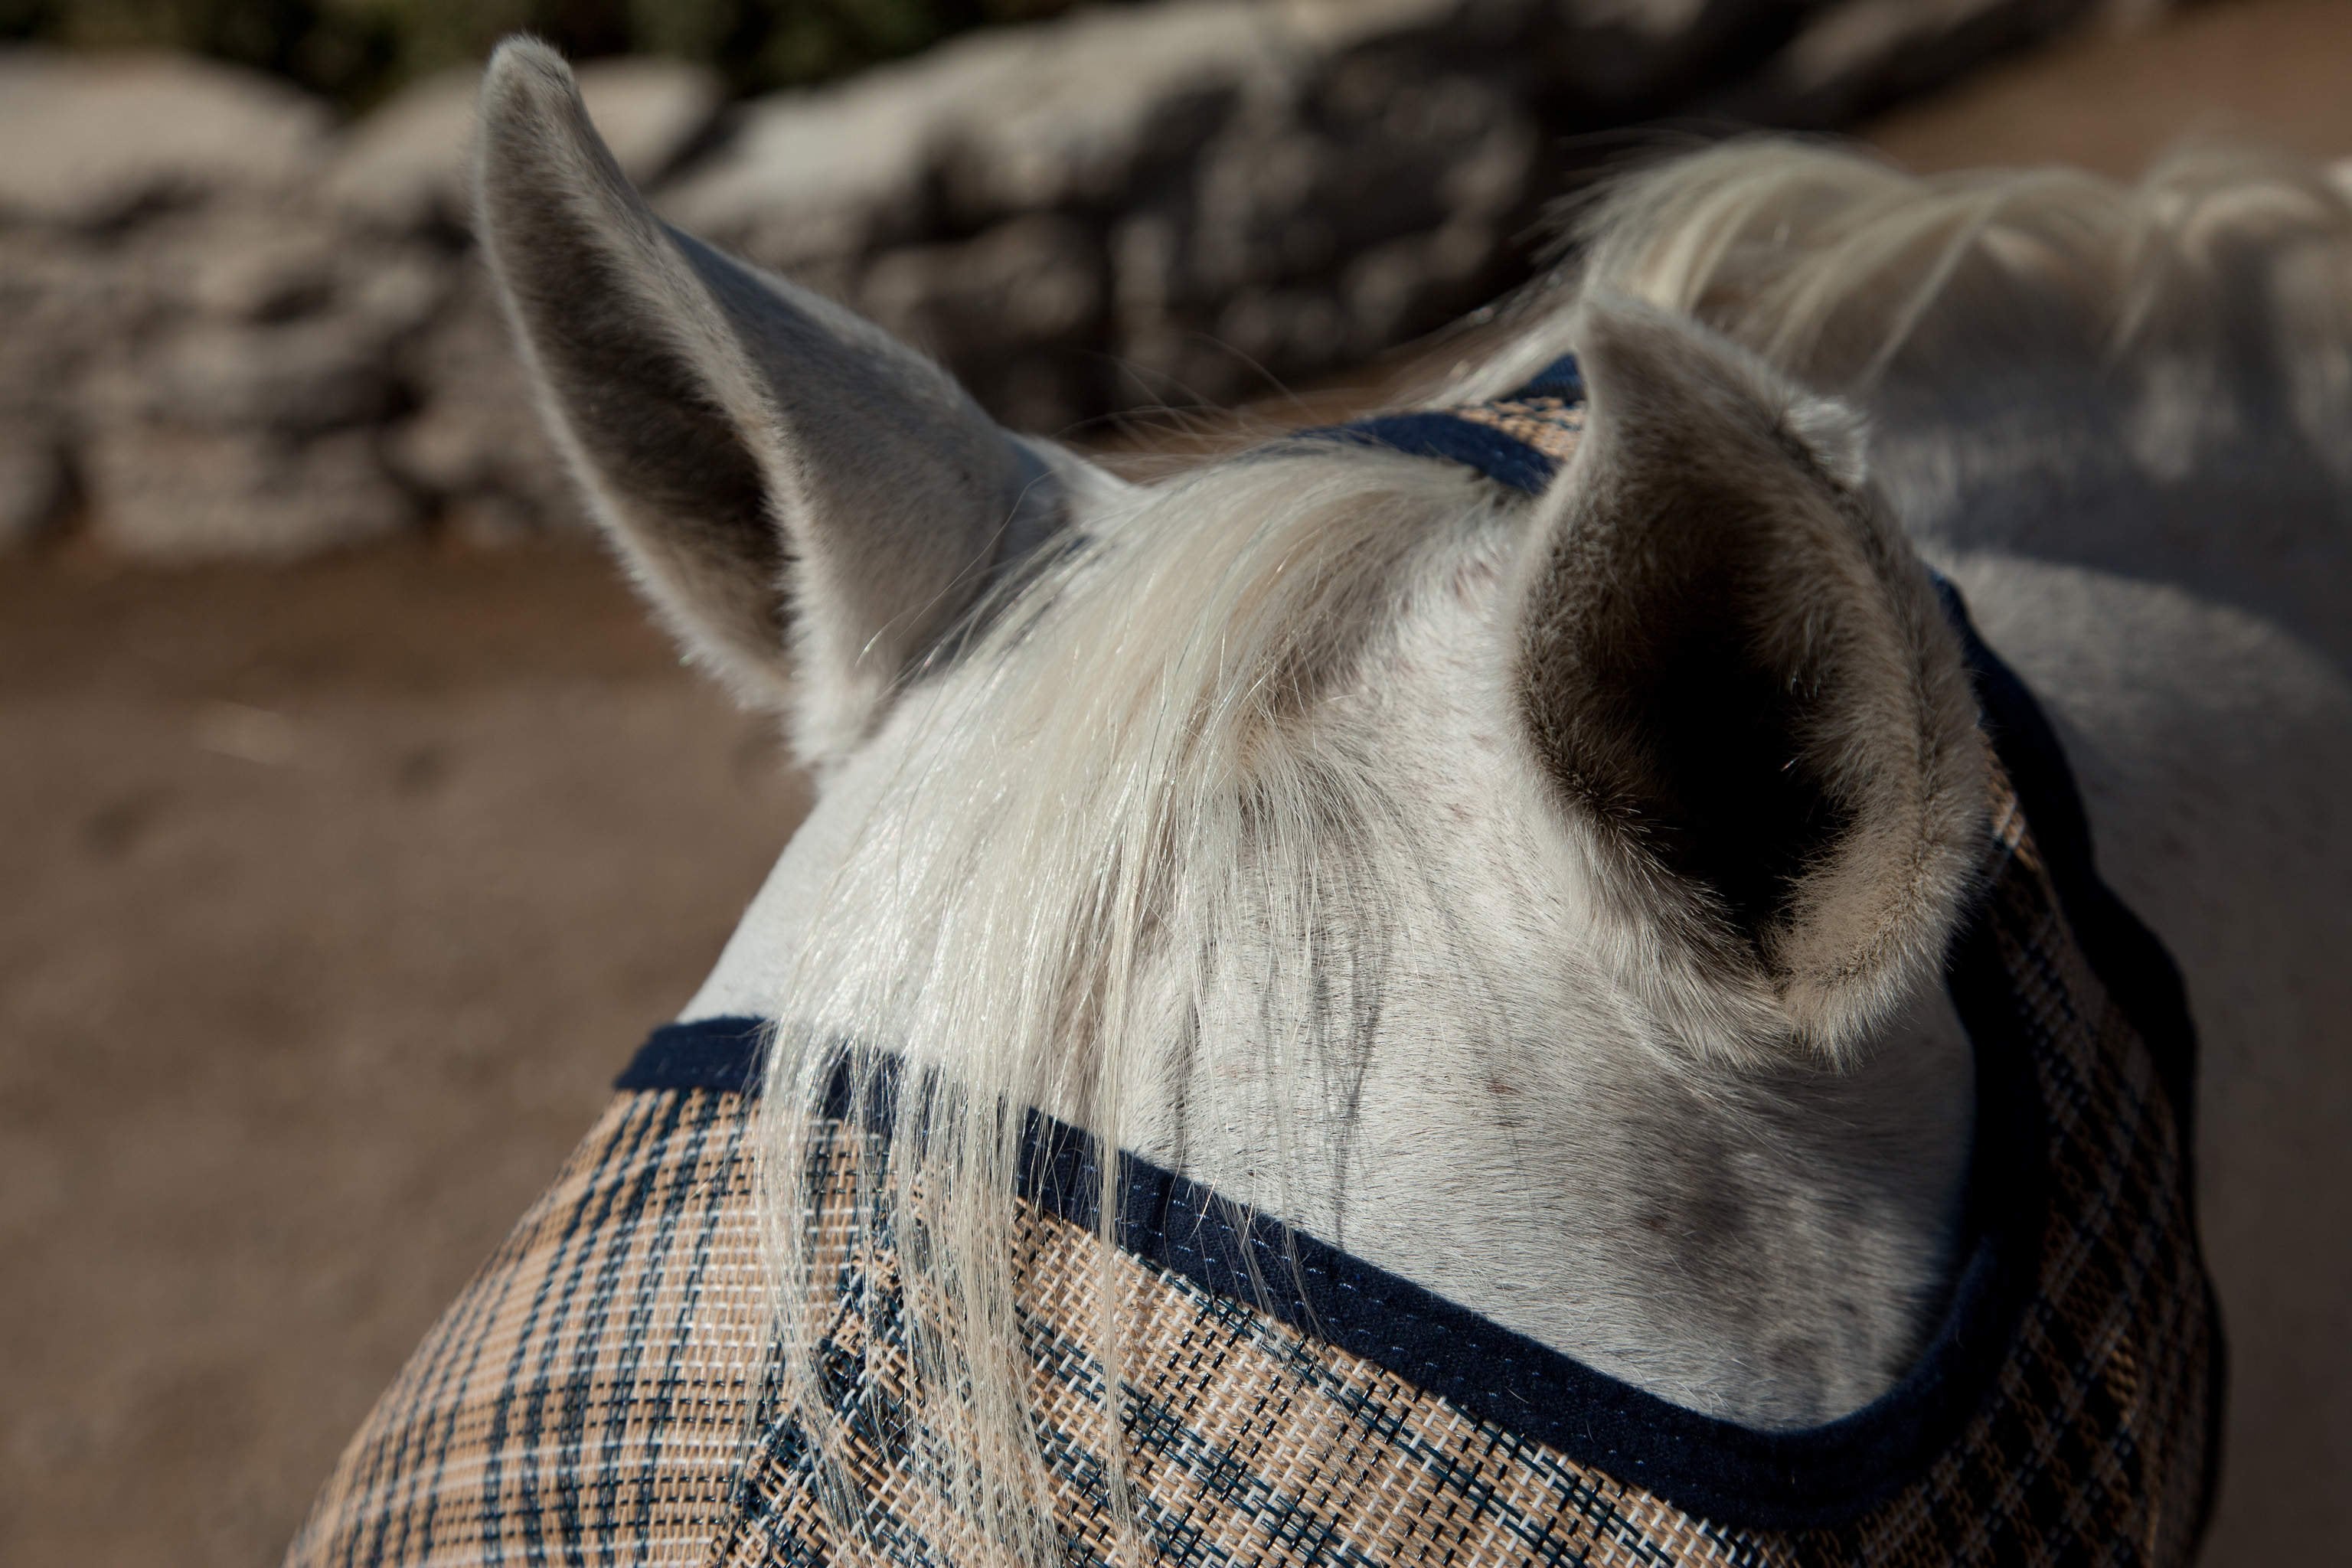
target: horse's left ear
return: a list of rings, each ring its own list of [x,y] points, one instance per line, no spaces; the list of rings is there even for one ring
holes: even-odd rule
[[[1628,969],[1656,980],[1661,1003],[1697,1001],[1695,1037],[1737,1046],[1764,1031],[1831,1061],[1842,1058],[1939,961],[1980,864],[1987,802],[1986,758],[1960,650],[1928,576],[1866,477],[1863,427],[1845,409],[1801,392],[1753,356],[1689,321],[1628,301],[1588,302],[1577,344],[1591,402],[1580,447],[1547,497],[1523,564],[1515,685],[1533,745],[1632,940]]]
[[[1075,458],[1007,436],[937,366],[844,309],[722,256],[660,223],[625,180],[590,124],[569,68],[547,47],[521,38],[499,48],[483,83],[478,159],[479,229],[555,437],[644,590],[688,647],[750,701],[790,709],[804,757],[835,757],[865,731],[887,692],[942,641],[1005,558],[1059,523],[1060,469],[1076,470]]]

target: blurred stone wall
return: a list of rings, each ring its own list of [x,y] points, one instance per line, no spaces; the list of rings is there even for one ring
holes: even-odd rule
[[[1008,424],[1049,434],[1127,408],[1224,402],[1349,367],[1484,300],[1523,273],[1543,203],[1607,143],[1570,137],[1651,121],[1827,127],[2112,8],[2116,0],[1163,0],[975,35],[836,85],[728,106],[707,74],[653,59],[593,63],[581,73],[591,110],[625,167],[673,221],[837,296],[940,356]],[[79,528],[101,549],[148,561],[297,555],[425,525],[495,538],[574,517],[465,229],[472,76],[427,80],[352,126],[279,84],[186,58],[0,54],[0,547]]]

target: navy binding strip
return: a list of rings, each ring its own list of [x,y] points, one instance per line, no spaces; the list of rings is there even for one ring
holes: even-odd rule
[[[1531,495],[1540,493],[1557,473],[1558,460],[1538,448],[1492,426],[1443,410],[1424,410],[1376,416],[1339,426],[1298,431],[1291,440],[1325,440],[1393,450],[1403,455],[1463,463],[1501,484]],[[1571,405],[1581,402],[1585,390],[1575,356],[1566,355],[1549,364],[1527,384],[1499,400],[1507,403],[1554,397]]]
[[[1343,426],[1300,432],[1297,438],[1327,438],[1350,444],[1391,449],[1409,456],[1452,461],[1475,468],[1495,480],[1531,495],[1540,493],[1557,470],[1553,458],[1503,431],[1438,410],[1375,416]]]
[[[1119,1246],[1224,1298],[1254,1304],[1503,1428],[1545,1444],[1722,1525],[1780,1531],[1846,1523],[1926,1471],[1984,1404],[2036,1283],[2045,1205],[2045,1131],[2020,1005],[1983,921],[1972,921],[1957,942],[1946,972],[1952,998],[1976,1047],[1978,1113],[1957,1278],[1941,1325],[1906,1378],[1876,1402],[1837,1421],[1801,1430],[1764,1431],[1704,1415],[1624,1384],[1317,1239],[1244,1212],[1199,1184],[1129,1154],[1118,1155]],[[2159,942],[2096,875],[2087,820],[2056,735],[2026,687],[1978,637],[1957,588],[1938,576],[1936,583],[1961,640],[1986,728],[2045,859],[2062,907],[2095,974],[2150,1046],[2186,1141],[2192,1111],[2195,1045],[2179,973]],[[756,1090],[765,1027],[758,1019],[728,1016],[657,1029],[616,1084],[622,1089]],[[1441,413],[1390,416],[1307,434],[1461,462],[1532,494],[1557,471],[1552,458],[1489,426]],[[1091,1228],[1099,1198],[1101,1154],[1091,1135],[1032,1110],[1024,1121],[1022,1194],[1049,1212]],[[1558,361],[1512,397],[1582,396],[1573,358]],[[877,1132],[890,1127],[896,1077],[892,1063],[866,1120]],[[851,1114],[845,1063],[826,1100],[828,1115]],[[2216,1340],[2212,1414],[2219,1420],[2222,1354]]]
[[[726,1016],[669,1025],[655,1029],[613,1085],[620,1091],[707,1090],[737,1093],[757,1093],[759,1070],[764,1055],[767,1027],[762,1020],[745,1016]]]
[[[2005,985],[1956,987],[1979,1048],[1979,1110],[1969,1207],[1974,1234],[1941,1327],[1910,1374],[1883,1399],[1839,1422],[1800,1431],[1763,1432],[1679,1406],[1580,1363],[1318,1239],[1244,1212],[1206,1186],[1129,1154],[1119,1157],[1118,1242],[1124,1250],[1221,1297],[1251,1305],[1439,1395],[1474,1416],[1550,1447],[1724,1525],[1793,1530],[1844,1523],[1921,1473],[1953,1442],[1987,1394],[2033,1284],[2042,1229],[2040,1107],[2022,1046],[1986,1007],[2013,1006]],[[756,1087],[761,1021],[726,1016],[658,1029],[620,1083],[637,1090]],[[1090,1229],[1097,1222],[1101,1158],[1092,1135],[1033,1110],[1024,1116],[1021,1194],[1043,1210]],[[891,1130],[897,1095],[896,1061],[885,1061],[883,1084],[864,1118],[877,1133]],[[827,1095],[825,1113],[845,1119],[853,1110],[845,1062]],[[1996,962],[1988,937],[1976,962]]]
[[[1539,397],[1556,397],[1571,404],[1581,403],[1585,396],[1585,385],[1576,356],[1570,353],[1556,359],[1503,401],[1523,401]]]

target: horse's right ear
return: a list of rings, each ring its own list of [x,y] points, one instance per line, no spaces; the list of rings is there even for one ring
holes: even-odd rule
[[[1576,342],[1591,404],[1580,447],[1546,499],[1523,567],[1516,691],[1535,750],[1631,931],[1629,976],[1657,979],[1662,1005],[1703,1009],[1685,1034],[1738,1054],[1764,1037],[1839,1062],[1938,963],[1981,859],[1988,795],[1984,752],[1959,647],[1926,573],[1868,479],[1860,423],[1698,325],[1628,301],[1588,300]]]
[[[686,645],[749,701],[790,710],[803,757],[820,763],[842,753],[866,731],[890,691],[941,642],[1002,563],[1058,524],[1065,473],[1079,471],[1075,458],[1007,436],[936,365],[830,301],[723,257],[661,223],[630,186],[591,126],[568,67],[545,45],[517,38],[493,56],[482,89],[478,175],[480,233],[555,438],[645,591]]]

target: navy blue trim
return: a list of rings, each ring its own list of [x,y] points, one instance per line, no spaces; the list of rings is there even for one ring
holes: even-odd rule
[[[1340,426],[1298,432],[1292,439],[1323,439],[1390,449],[1410,456],[1457,462],[1477,469],[1489,478],[1528,494],[1539,494],[1556,471],[1557,464],[1548,454],[1492,426],[1438,410],[1380,416]]]
[[[724,1016],[665,1026],[654,1031],[614,1081],[614,1089],[625,1091],[700,1090],[741,1093],[756,1092],[768,1027],[762,1020],[745,1016]]]
[[[2030,688],[1980,640],[1957,587],[1938,574],[1936,584],[1961,641],[1985,724],[2040,848],[2068,924],[2087,962],[2149,1049],[2180,1128],[2185,1152],[2193,1150],[2197,1047],[2185,982],[2175,962],[2158,939],[2104,881],[2095,869],[2089,820],[2056,733]]]
[[[2007,983],[1986,932],[1957,955],[1955,994],[1979,1047],[1979,1110],[1970,1207],[1979,1222],[1942,1326],[1910,1374],[1885,1398],[1842,1421],[1795,1432],[1759,1431],[1680,1407],[1559,1353],[1407,1280],[1263,1216],[1248,1216],[1208,1187],[1131,1155],[1121,1155],[1118,1241],[1129,1252],[1220,1296],[1245,1302],[1402,1376],[1479,1418],[1547,1445],[1724,1525],[1790,1530],[1843,1523],[1915,1478],[1950,1445],[1987,1394],[2037,1274],[2042,1231],[2042,1113]],[[727,1016],[659,1029],[620,1080],[629,1089],[755,1088],[762,1027],[757,1019]],[[1100,1154],[1091,1135],[1033,1110],[1025,1114],[1021,1192],[1039,1207],[1089,1229],[1097,1223]],[[897,1063],[885,1060],[881,1088],[863,1118],[877,1132],[894,1126]],[[827,1093],[824,1113],[845,1120],[853,1113],[846,1061]]]
[[[2210,1331],[2204,1465],[2192,1542],[2201,1542],[2218,1493],[2228,1381],[2227,1339],[2220,1301],[2196,1232],[2196,1033],[2184,975],[2159,939],[2111,889],[2096,870],[2089,819],[2057,733],[2030,688],[1980,638],[1957,586],[1937,573],[1935,584],[1960,639],[1985,726],[2034,836],[2070,932],[2097,980],[2145,1044],[2171,1108],[2180,1148],[2181,1178],[2189,1196],[2191,1243],[2203,1276]]]
[[[1572,353],[1563,355],[1548,364],[1525,384],[1500,400],[1509,402],[1525,401],[1538,397],[1557,397],[1572,404],[1584,400],[1586,390],[1576,356]]]
[[[1976,1048],[1978,1113],[1958,1276],[1941,1323],[1908,1373],[1879,1401],[1835,1422],[1796,1431],[1764,1432],[1697,1414],[1611,1377],[1307,1235],[1245,1215],[1206,1186],[1122,1153],[1118,1242],[1143,1260],[1323,1338],[1503,1428],[1544,1444],[1724,1526],[1790,1531],[1844,1524],[1918,1477],[1950,1447],[1986,1401],[2038,1280],[2046,1205],[2046,1135],[2021,1005],[1985,921],[1971,921],[1950,954],[1947,984]],[[1943,584],[1991,735],[2093,970],[2154,1047],[2178,1053],[2166,1072],[2185,1089],[2194,1054],[2178,972],[2157,942],[2095,876],[2086,819],[2054,735],[2023,686],[1977,637],[1956,592]],[[619,1081],[622,1089],[755,1089],[763,1027],[758,1019],[730,1016],[658,1029]],[[1024,1124],[1022,1192],[1041,1207],[1083,1226],[1096,1224],[1100,1155],[1090,1135],[1031,1110]],[[866,1110],[869,1126],[888,1128],[897,1077],[886,1068],[883,1091]],[[827,1114],[850,1115],[846,1063],[827,1095]]]
[[[1344,425],[1297,431],[1290,440],[1319,439],[1388,449],[1407,455],[1461,463],[1500,483],[1530,495],[1541,493],[1558,471],[1558,460],[1546,452],[1492,426],[1440,409],[1374,416]],[[1553,396],[1570,404],[1581,402],[1586,393],[1576,357],[1567,354],[1542,369],[1533,379],[1499,401],[1507,402]]]
[[[1401,1278],[1262,1217],[1247,1218],[1207,1187],[1130,1156],[1122,1159],[1121,1247],[1226,1299],[1252,1302],[1276,1318],[1391,1372],[1466,1412],[1726,1526],[1790,1531],[1847,1522],[1920,1474],[1952,1445],[1989,1393],[2034,1279],[2042,1235],[2038,1160],[2018,1156],[2038,1147],[2040,1109],[2025,1072],[1998,1073],[1978,1157],[1992,1180],[1982,1206],[2011,1222],[1983,1236],[1963,1268],[1941,1330],[1906,1378],[1885,1397],[1842,1421],[1789,1433],[1760,1431],[1683,1408],[1551,1350]],[[1032,1201],[1080,1225],[1093,1224],[1097,1186],[1092,1139],[1037,1116],[1029,1128]]]

